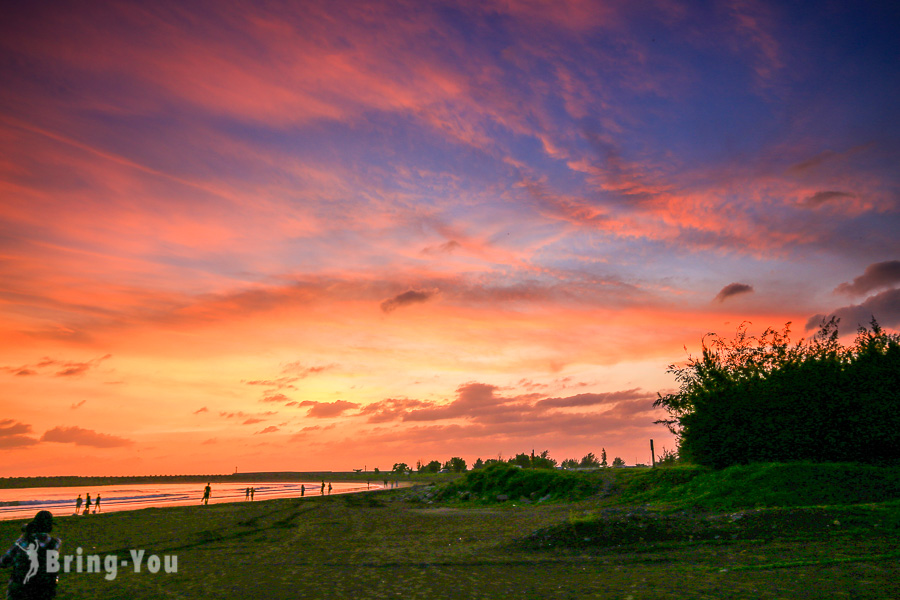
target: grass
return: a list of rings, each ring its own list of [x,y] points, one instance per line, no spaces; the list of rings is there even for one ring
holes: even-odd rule
[[[883,474],[877,487],[856,479],[857,488],[878,489],[876,501],[827,503],[804,506],[753,506],[774,497],[757,490],[736,510],[735,490],[743,480],[762,481],[782,477],[774,467],[756,466],[738,475],[685,469],[666,472],[609,471],[582,477],[591,493],[567,493],[562,484],[571,474],[550,472],[536,480],[527,475],[499,474],[479,482],[488,494],[473,500],[471,475],[437,486],[353,495],[145,510],[58,519],[56,533],[64,539],[63,553],[114,555],[128,561],[132,549],[144,549],[147,555],[178,555],[178,573],[153,573],[120,567],[111,582],[98,573],[70,573],[62,578],[59,599],[226,598],[579,598],[686,599],[719,598],[900,598],[900,501],[883,497],[894,474]],[[0,540],[14,540],[21,522],[0,522]],[[719,478],[725,511],[716,511],[710,476]],[[858,490],[844,492],[838,499],[872,498]],[[558,497],[539,502],[528,499],[534,493]],[[509,501],[496,502],[496,495],[508,495]],[[462,500],[458,493],[469,491],[469,500]]]
[[[619,473],[620,500],[629,503],[654,502],[673,506],[706,510],[724,511],[742,508],[851,504],[883,501],[900,496],[900,469],[848,463],[816,463],[799,462],[733,466],[719,471],[701,467],[676,467],[661,469],[650,469]]]

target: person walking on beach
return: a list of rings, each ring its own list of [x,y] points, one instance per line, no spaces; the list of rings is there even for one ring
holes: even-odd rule
[[[329,481],[328,486],[328,494],[330,495],[332,491],[332,485]]]
[[[301,496],[302,498],[305,494],[305,485],[301,485]]]
[[[248,486],[245,491],[245,501],[248,501],[250,498],[250,489]]]
[[[92,504],[91,498],[89,492],[86,496],[85,503],[85,509],[83,514],[86,515],[90,514],[90,512]]]
[[[324,495],[325,487],[325,483],[323,479],[321,486],[321,492],[320,490],[321,495]]]
[[[253,501],[255,494],[255,489],[256,488],[252,487],[250,489],[250,500]]]
[[[81,507],[83,503],[83,500],[80,493],[76,501],[76,506],[75,515],[77,515],[80,513]]]
[[[57,578],[56,572],[47,572],[47,551],[52,550],[58,551],[61,546],[61,539],[49,535],[53,527],[52,513],[44,510],[37,513],[33,520],[23,527],[24,534],[0,558],[0,567],[13,567],[5,596],[9,600],[50,600],[56,596]]]
[[[94,505],[94,513],[100,512],[100,506],[101,496],[98,494],[95,500]]]
[[[207,505],[211,495],[211,486],[209,482],[205,487],[204,489],[204,493],[201,502],[201,504]]]

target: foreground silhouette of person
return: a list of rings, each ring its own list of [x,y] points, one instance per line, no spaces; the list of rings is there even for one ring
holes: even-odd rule
[[[250,489],[250,500],[253,501],[255,494],[255,489],[256,488],[252,487]]]
[[[245,501],[248,501],[250,498],[250,489],[248,486],[245,490]]]
[[[86,495],[85,504],[84,515],[86,515],[90,514],[92,503],[90,494],[89,493]]]
[[[204,489],[204,493],[201,502],[201,504],[207,505],[211,495],[211,486],[208,482]]]
[[[305,485],[301,485],[301,497],[304,497],[305,495]]]
[[[76,501],[76,506],[75,513],[77,516],[80,512],[83,503],[83,499],[82,498],[80,493]]]
[[[100,506],[101,496],[98,494],[94,502],[94,513],[100,512]]]
[[[57,579],[56,573],[48,573],[46,557],[48,549],[58,551],[61,546],[61,539],[49,535],[53,527],[52,513],[44,510],[37,513],[33,520],[23,527],[24,533],[0,559],[0,567],[12,567],[6,595],[7,600],[48,600],[56,597]]]

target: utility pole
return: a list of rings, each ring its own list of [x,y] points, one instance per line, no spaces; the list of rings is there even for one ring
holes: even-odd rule
[[[656,463],[655,460],[654,444],[653,439],[650,439],[650,443],[651,457],[652,465],[654,468]]]

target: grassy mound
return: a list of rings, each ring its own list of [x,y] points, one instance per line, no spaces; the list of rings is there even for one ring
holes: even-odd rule
[[[659,503],[675,507],[722,511],[758,507],[787,507],[829,505],[844,505],[886,501],[900,497],[900,468],[875,466],[849,463],[809,463],[800,462],[741,465],[717,471],[701,467],[676,467],[619,473],[619,501],[630,503]]]
[[[595,494],[606,487],[607,480],[599,473],[581,473],[544,469],[523,469],[504,463],[495,463],[483,469],[470,472],[463,477],[447,484],[437,491],[434,499],[444,501],[476,501],[486,503],[508,500],[540,501],[545,500],[579,500]]]
[[[567,521],[542,528],[517,542],[520,547],[536,550],[558,548],[585,549],[667,542],[728,542],[736,540],[817,539],[857,538],[878,536],[895,538],[900,532],[900,502],[891,502],[875,505],[790,508],[765,508],[719,514],[706,514],[688,511],[666,513],[648,510],[642,507],[610,508],[578,515],[570,514]]]

